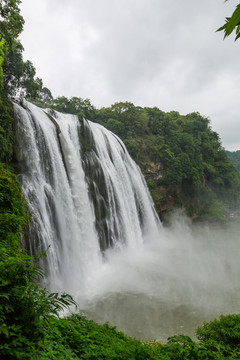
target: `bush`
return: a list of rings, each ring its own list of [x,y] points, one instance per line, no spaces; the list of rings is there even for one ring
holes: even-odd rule
[[[5,168],[3,164],[0,163],[0,247],[7,247],[10,252],[14,253],[19,251],[19,238],[22,231],[27,220],[27,216],[25,206],[25,201],[21,192],[20,184],[19,184],[15,175]]]
[[[231,315],[221,315],[219,319],[216,319],[208,323],[205,322],[203,326],[199,327],[196,332],[198,338],[202,343],[210,341],[213,341],[224,346],[228,354],[232,350],[240,352],[240,314],[233,314]]]
[[[43,320],[51,314],[57,315],[62,308],[74,303],[72,296],[65,294],[49,294],[47,290],[38,288],[37,282],[43,275],[42,271],[36,264],[36,260],[24,253],[20,245],[19,239],[27,220],[25,205],[25,201],[21,192],[20,186],[15,175],[8,171],[4,166],[0,164],[0,349],[1,359],[10,359],[16,357],[21,358],[19,352],[34,347],[33,344],[43,337],[45,331]]]
[[[144,344],[137,340],[129,337],[120,332],[117,331],[115,327],[110,326],[107,324],[99,325],[92,321],[81,315],[76,314],[63,319],[51,318],[50,327],[55,331],[49,331],[45,343],[47,340],[50,344],[56,342],[64,348],[72,351],[76,355],[78,359],[84,359],[99,360],[103,359],[128,360],[134,359],[138,360],[153,359],[170,359],[167,355],[162,352],[162,345],[160,344],[156,347]]]

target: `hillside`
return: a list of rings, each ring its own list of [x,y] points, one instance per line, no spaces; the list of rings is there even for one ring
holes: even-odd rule
[[[161,219],[165,219],[169,211],[176,207],[182,208],[194,219],[217,220],[223,221],[225,215],[230,211],[238,209],[239,203],[240,178],[238,173],[222,147],[218,134],[211,129],[210,120],[197,113],[192,113],[184,116],[175,111],[166,113],[157,108],[140,107],[128,102],[117,103],[107,108],[96,109],[88,99],[59,97],[50,101],[47,105],[52,108],[61,112],[71,113],[99,123],[116,134],[122,139],[131,155],[140,167],[146,179],[158,213]]]
[[[240,171],[240,150],[236,150],[238,151],[226,151],[226,153],[228,157],[232,162],[236,168],[239,173]]]

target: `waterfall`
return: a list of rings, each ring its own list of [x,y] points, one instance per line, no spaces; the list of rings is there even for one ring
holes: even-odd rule
[[[46,255],[41,264],[47,275],[47,286],[52,291],[65,291],[73,295],[79,306],[78,309],[92,319],[100,323],[109,322],[129,335],[143,339],[160,339],[165,342],[167,337],[174,334],[183,333],[193,336],[196,328],[203,320],[208,321],[221,314],[239,311],[239,258],[240,254],[239,235],[239,224],[225,229],[200,225],[192,226],[189,219],[176,214],[169,229],[161,227],[143,177],[139,169],[130,157],[124,145],[119,138],[98,124],[80,119],[76,116],[63,114],[51,110],[41,109],[25,101],[22,107],[16,102],[14,106],[16,125],[16,155],[19,168],[19,177],[23,192],[28,202],[29,224],[24,244],[32,254],[37,255],[44,251]]]
[[[69,291],[73,292],[77,289],[86,287],[92,273],[98,269],[105,260],[105,254],[108,249],[136,248],[146,241],[149,234],[158,234],[160,224],[143,177],[138,167],[131,158],[121,140],[115,135],[100,125],[86,120],[80,120],[77,116],[64,114],[47,109],[41,109],[27,101],[21,106],[14,102],[16,125],[17,159],[19,166],[19,179],[21,183],[23,192],[27,200],[30,217],[26,245],[32,254],[37,255],[43,251],[47,254],[42,264],[48,275],[49,287],[54,290]]]

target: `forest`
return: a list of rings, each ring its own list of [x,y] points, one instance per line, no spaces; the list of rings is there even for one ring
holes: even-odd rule
[[[239,211],[240,175],[222,147],[218,134],[211,129],[210,120],[197,113],[192,113],[184,116],[175,111],[166,113],[157,108],[143,108],[128,102],[119,102],[107,108],[96,109],[89,100],[78,97],[60,97],[53,99],[51,92],[36,75],[36,70],[31,62],[23,60],[23,47],[18,38],[23,29],[24,21],[20,13],[19,0],[4,0],[0,5],[0,175],[0,359],[173,359],[240,359],[240,315],[227,315],[197,328],[197,342],[184,335],[170,337],[167,343],[163,344],[156,341],[144,343],[126,336],[107,324],[100,326],[80,315],[74,315],[64,318],[59,317],[59,310],[75,305],[74,299],[68,294],[50,293],[38,286],[39,281],[44,275],[38,264],[38,258],[32,258],[21,245],[22,235],[27,227],[28,217],[26,205],[17,177],[17,168],[12,99],[16,97],[22,99],[24,98],[40,106],[66,113],[75,114],[101,124],[116,134],[124,141],[130,154],[140,167],[146,179],[158,213],[163,220],[167,218],[167,213],[177,207],[182,209],[193,219],[222,222],[226,221],[225,215],[232,211]]]
[[[47,106],[58,111],[74,114],[102,125],[120,137],[125,144],[130,154],[140,167],[146,179],[158,213],[162,221],[170,211],[177,207],[182,208],[192,219],[214,221],[224,221],[224,215],[239,208],[239,175],[235,167],[228,158],[217,133],[212,130],[210,120],[197,113],[192,113],[184,116],[175,111],[166,113],[157,108],[143,108],[128,102],[116,103],[108,108],[96,109],[91,103],[89,99],[59,97],[48,102]]]
[[[240,171],[240,152],[239,150],[235,151],[227,151],[226,149],[226,153],[228,157],[232,162],[238,171],[239,173]]]

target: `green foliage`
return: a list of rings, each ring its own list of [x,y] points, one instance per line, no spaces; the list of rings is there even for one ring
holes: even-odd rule
[[[14,162],[14,140],[12,107],[8,100],[9,96],[21,95],[41,106],[47,106],[62,112],[78,115],[80,119],[86,118],[101,124],[118,135],[124,141],[131,155],[140,166],[144,173],[148,172],[149,164],[156,164],[161,170],[161,174],[152,179],[156,184],[154,191],[155,199],[161,199],[158,204],[159,214],[163,212],[159,209],[163,199],[169,204],[182,204],[188,212],[198,216],[213,215],[217,207],[212,206],[201,200],[207,192],[219,203],[221,207],[225,206],[232,210],[239,206],[240,182],[239,176],[227,158],[216,133],[211,129],[209,120],[197,113],[193,113],[183,116],[175,111],[165,113],[157,108],[142,108],[129,102],[118,102],[109,107],[97,110],[91,103],[89,99],[60,97],[53,99],[50,90],[42,86],[42,80],[36,77],[36,72],[33,64],[29,61],[24,62],[22,56],[23,47],[18,38],[23,28],[24,21],[19,10],[20,0],[3,0],[0,5],[0,128],[0,161],[9,164]],[[239,14],[239,4],[229,22],[236,26],[236,20]],[[220,220],[219,210],[214,216]],[[191,203],[195,199],[195,210]]]
[[[175,336],[171,337],[168,339],[168,343],[163,347],[167,354],[168,352],[171,359],[191,359],[193,360],[198,359],[198,347],[197,345],[190,337],[182,335],[178,335],[180,336]]]
[[[14,174],[7,170],[4,166],[0,164],[0,349],[1,359],[10,359],[18,356],[19,348],[28,347],[31,342],[37,342],[43,335],[44,331],[43,320],[47,318],[51,313],[57,316],[60,310],[75,303],[70,295],[65,294],[59,295],[55,293],[51,294],[45,289],[41,289],[37,286],[36,282],[43,274],[40,268],[35,264],[33,259],[24,253],[20,245],[20,235],[23,231],[27,218],[25,207],[25,202],[21,192],[20,186]]]
[[[190,337],[183,335],[179,335],[177,336],[173,336],[168,339],[168,343],[163,348],[172,360],[179,359],[183,359],[198,360],[203,359],[208,360],[212,359],[213,360],[221,360],[226,359],[222,353],[222,348],[219,344],[215,343],[197,343],[193,341]]]
[[[25,203],[17,178],[1,163],[12,164],[14,139],[13,126],[13,111],[8,97],[19,94],[43,106],[49,106],[59,111],[78,115],[80,119],[84,117],[102,124],[122,138],[135,159],[145,172],[150,164],[160,163],[161,173],[156,179],[149,180],[149,186],[159,212],[171,201],[182,204],[193,214],[197,211],[200,216],[220,219],[227,208],[225,203],[237,206],[239,197],[239,176],[227,158],[222,148],[217,134],[212,131],[209,125],[209,120],[196,113],[183,116],[176,112],[165,113],[157,108],[145,108],[137,107],[128,102],[117,103],[108,108],[96,109],[88,99],[73,97],[70,100],[64,97],[53,99],[50,91],[43,86],[41,79],[37,78],[35,68],[30,61],[24,62],[22,57],[23,47],[17,39],[23,28],[24,21],[19,10],[20,0],[1,0],[0,5],[0,239],[0,354],[1,360],[22,359],[40,360],[87,359],[126,359],[130,360],[161,359],[240,359],[240,344],[239,339],[240,319],[239,315],[228,315],[198,328],[197,333],[200,343],[196,343],[186,336],[181,335],[169,338],[167,345],[156,342],[144,343],[126,336],[109,325],[99,325],[79,315],[73,315],[67,318],[59,318],[58,314],[62,309],[76,304],[69,294],[50,293],[36,285],[44,275],[37,264],[37,260],[26,255],[20,245],[20,239],[27,221]],[[226,37],[236,28],[236,40],[239,36],[239,10],[235,13],[220,30],[224,30]],[[89,144],[85,144],[87,152]]]
[[[32,63],[29,61],[24,62],[22,57],[23,47],[19,41],[14,40],[8,50],[3,63],[4,80],[4,84],[5,90],[8,94],[12,96],[19,95],[27,99],[32,100],[38,99],[39,93],[42,88],[42,83],[41,79],[35,77],[36,71]]]
[[[94,116],[95,112],[95,107],[91,104],[89,99],[85,99],[74,97],[70,99],[67,98],[63,96],[55,99],[52,99],[47,105],[53,109],[64,113],[74,114],[78,115],[81,119],[86,118],[91,120]]]
[[[17,180],[15,175],[9,171],[0,163],[0,246],[9,248],[11,251],[17,249],[19,245],[19,237],[27,220],[27,216],[25,210],[25,204],[23,196],[22,197],[20,186]]]
[[[22,16],[20,14],[19,4],[22,2],[19,0],[2,0],[0,4],[0,40],[5,39],[7,44],[11,45],[12,41],[17,38],[20,33],[22,32],[23,28],[24,21]]]
[[[1,92],[3,88],[3,71],[2,66],[4,59],[4,40],[2,40],[4,39],[0,40],[0,88]]]
[[[182,335],[171,337],[166,344],[155,342],[144,343],[126,336],[108,324],[99,325],[78,314],[65,318],[58,318],[59,311],[75,303],[70,295],[65,294],[59,295],[55,293],[51,294],[45,289],[40,288],[37,283],[43,275],[42,271],[37,265],[37,260],[25,254],[19,244],[19,238],[27,219],[25,211],[25,202],[21,194],[21,189],[15,176],[1,164],[0,179],[0,213],[2,221],[0,221],[0,351],[2,360],[17,359],[44,359],[48,360],[81,359],[143,360],[148,359],[156,360],[185,359],[223,359],[227,357],[231,359],[239,359],[240,349],[240,315],[221,316],[219,320],[205,324],[196,331],[201,343],[197,343],[188,337]],[[150,188],[154,189],[157,185],[150,181]],[[184,154],[182,161],[188,161]]]
[[[208,323],[205,322],[203,326],[199,327],[196,332],[198,339],[202,341],[210,340],[214,340],[224,345],[228,345],[231,347],[240,347],[240,314],[233,314],[231,315],[221,315],[219,319],[216,319]]]
[[[234,333],[238,338],[239,315],[229,315],[225,317],[221,316],[220,319],[209,323],[205,323],[203,327],[199,328],[197,332],[203,334],[200,342],[193,341],[190,337],[182,335],[174,336],[169,338],[167,344],[162,344],[157,341],[153,341],[141,343],[137,340],[125,336],[122,332],[118,332],[115,328],[108,325],[98,325],[91,321],[80,315],[73,315],[65,319],[50,318],[45,336],[44,342],[40,342],[37,352],[39,359],[117,359],[121,360],[128,359],[157,359],[174,360],[179,359],[198,360],[203,359],[207,360],[239,359],[239,347],[238,340],[232,343],[230,334]],[[220,328],[221,336],[216,335],[218,326]],[[225,338],[224,332],[228,334]]]
[[[13,137],[14,139],[13,130],[13,116],[12,105],[6,99],[2,100],[0,97],[0,162],[4,163],[9,164],[13,161]]]
[[[23,47],[18,38],[23,29],[24,21],[20,13],[19,6],[21,2],[20,0],[2,0],[0,4],[0,90],[1,88],[0,97],[0,101],[5,102],[7,97],[12,96],[21,96],[31,100],[37,100],[42,101],[43,95],[43,91],[46,95],[46,88],[43,89],[41,79],[35,77],[36,71],[33,65],[30,61],[23,61],[22,53],[23,51]]]
[[[19,0],[2,0],[0,3],[0,162],[9,164],[14,161],[13,146],[14,142],[13,121],[14,123],[12,106],[9,100],[11,96],[21,96],[31,100],[35,100],[44,101],[43,92],[46,96],[47,89],[42,87],[42,80],[36,77],[36,72],[33,64],[29,61],[24,62],[22,57],[23,47],[18,38],[23,28],[24,21],[20,13],[19,4],[22,2]],[[49,95],[48,100],[51,99]]]
[[[39,90],[38,95],[37,101],[40,103],[36,105],[45,106],[52,100],[53,100],[53,97],[50,90],[48,88],[44,87]]]
[[[209,205],[200,200],[207,189],[211,193],[211,197],[216,198],[221,208],[228,206],[232,208],[237,207],[239,203],[240,178],[231,164],[228,160],[217,135],[210,127],[209,119],[202,117],[198,112],[182,116],[177,112],[165,113],[157,108],[139,108],[130,103],[118,103],[107,109],[100,109],[97,114],[96,120],[119,135],[125,143],[131,155],[141,167],[144,173],[148,172],[149,163],[161,164],[162,171],[159,180],[154,180],[158,186],[159,196],[156,189],[152,192],[154,199],[162,197],[163,191],[162,187],[166,188],[166,202],[168,197],[173,197],[176,205],[180,200],[188,211],[194,197],[197,201],[193,213],[204,215],[209,214]],[[217,211],[215,218],[219,220],[222,217],[218,214],[222,211]],[[212,206],[211,217],[214,216]],[[204,203],[207,207],[204,213]]]
[[[227,213],[228,213],[228,208],[224,204],[220,202],[216,199],[214,199],[210,201],[207,201],[205,206],[200,214],[199,214],[202,220],[206,220],[210,221],[213,220],[213,221],[217,220],[223,222]]]
[[[9,256],[6,252],[2,251],[2,255],[0,258],[0,333],[0,353],[4,355],[15,355],[18,347],[22,347],[27,345],[29,341],[37,341],[44,335],[43,323],[42,319],[46,318],[51,314],[57,315],[61,309],[75,303],[70,295],[64,294],[60,296],[57,294],[49,294],[46,289],[40,289],[35,282],[39,277],[43,276],[42,271],[37,266],[32,264],[32,258],[21,253],[14,257]]]
[[[239,173],[240,171],[240,150],[236,150],[238,151],[229,152],[231,151],[226,151],[226,153],[228,157],[232,162],[236,168]]]
[[[88,320],[84,317],[80,315],[73,315],[70,317],[59,320],[53,317],[50,324],[51,331],[47,337],[46,341],[53,342],[57,340],[57,343],[72,351],[78,359],[89,359],[93,360],[108,359],[124,360],[135,359],[168,359],[168,357],[163,357],[162,348],[161,344],[157,347],[153,347],[148,345],[144,345],[139,341],[128,337],[121,332],[119,332],[113,327],[107,324],[99,325],[92,321]]]
[[[60,97],[51,101],[47,105],[59,111],[75,114],[81,118],[85,117],[101,124],[120,137],[125,144],[130,154],[139,165],[144,173],[151,177],[149,165],[162,170],[157,174],[153,172],[152,182],[157,186],[152,187],[151,192],[157,209],[160,216],[174,205],[185,207],[187,213],[199,218],[222,221],[224,213],[239,207],[240,195],[240,176],[232,165],[221,145],[218,134],[211,129],[209,119],[202,116],[198,113],[193,113],[183,116],[175,111],[165,113],[157,108],[140,108],[129,102],[114,103],[111,107],[97,110],[88,99]],[[210,200],[215,200],[211,205]],[[205,199],[208,194],[209,200]]]
[[[196,332],[197,336],[200,341],[200,344],[204,344],[211,348],[219,348],[224,356],[233,359],[238,359],[240,355],[240,314],[232,314],[230,315],[221,315],[219,319],[216,319],[208,323],[205,322],[203,326],[199,327]]]
[[[235,30],[236,35],[235,40],[236,41],[240,36],[240,4],[238,4],[235,9],[231,17],[226,17],[225,20],[225,24],[218,29],[217,31],[224,31],[224,39],[230,35]],[[226,1],[228,0],[224,0]]]

